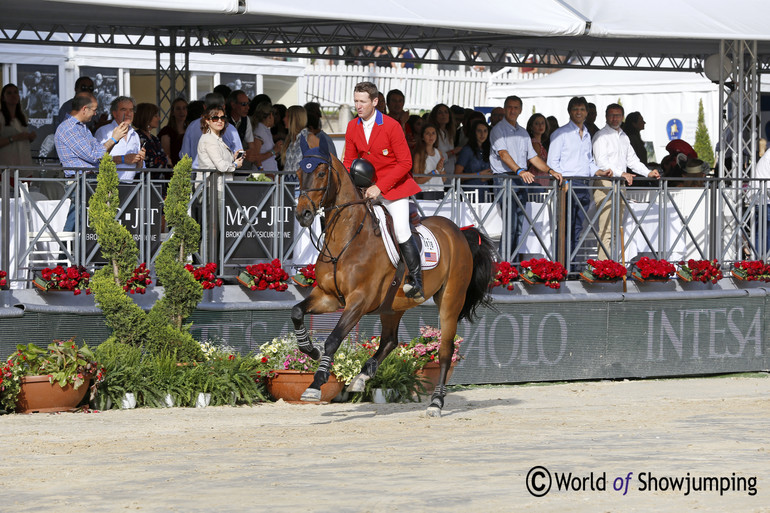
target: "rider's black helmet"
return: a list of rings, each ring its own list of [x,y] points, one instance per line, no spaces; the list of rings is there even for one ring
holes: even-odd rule
[[[362,158],[358,158],[353,161],[350,167],[350,175],[354,183],[358,187],[365,188],[371,186],[374,182],[375,170],[373,165],[368,161]]]

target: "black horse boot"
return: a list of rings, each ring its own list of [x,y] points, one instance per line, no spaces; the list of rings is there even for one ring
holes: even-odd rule
[[[405,281],[403,288],[406,297],[413,299],[419,303],[425,301],[423,290],[423,285],[421,263],[420,252],[413,235],[409,240],[399,245],[402,257],[408,269],[409,275]]]

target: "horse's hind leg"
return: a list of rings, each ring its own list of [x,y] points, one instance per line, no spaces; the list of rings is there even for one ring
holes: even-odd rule
[[[327,339],[324,346],[324,353],[321,357],[319,366],[314,376],[314,380],[301,396],[301,401],[320,401],[321,397],[321,386],[328,381],[333,363],[333,357],[342,342],[352,329],[360,320],[364,313],[364,307],[361,303],[352,306],[349,302],[346,308],[335,327]]]
[[[381,319],[382,329],[379,347],[373,357],[367,360],[362,368],[361,372],[353,379],[347,389],[348,392],[363,392],[367,381],[374,376],[379,366],[392,350],[396,348],[399,324],[405,312],[398,312],[391,314],[382,314]]]

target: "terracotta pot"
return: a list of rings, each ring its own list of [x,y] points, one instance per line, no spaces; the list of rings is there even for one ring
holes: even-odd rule
[[[424,384],[427,392],[431,394],[439,383],[440,371],[439,363],[434,361],[427,364],[420,370],[417,371],[417,376],[428,381]],[[448,383],[455,367],[457,363],[452,363],[447,373],[446,383]]]
[[[267,389],[269,393],[275,400],[282,399],[287,402],[299,402],[302,394],[312,382],[314,378],[314,373],[302,371],[284,370],[273,371],[274,375],[267,380]],[[339,394],[344,387],[344,383],[337,380],[332,373],[328,382],[321,387],[321,402],[329,402]]]
[[[21,378],[21,387],[15,410],[19,413],[34,413],[38,412],[45,413],[67,411],[73,411],[84,397],[89,388],[90,382],[90,376],[85,381],[76,391],[71,383],[62,388],[57,382],[50,383],[47,375],[45,376],[27,376]]]

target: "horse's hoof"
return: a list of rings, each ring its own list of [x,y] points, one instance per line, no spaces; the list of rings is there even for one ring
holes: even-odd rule
[[[427,408],[426,413],[428,417],[440,418],[442,414],[442,409],[435,405],[432,405]]]
[[[356,376],[347,387],[347,391],[350,393],[357,393],[364,392],[366,384],[366,381],[370,378],[362,373]]]
[[[323,355],[322,347],[319,345],[311,345],[312,349],[308,350],[306,346],[298,346],[299,350],[308,356],[312,359],[316,361],[320,360]]]
[[[307,388],[301,396],[300,400],[306,402],[319,402],[321,399],[321,393],[320,389]]]

